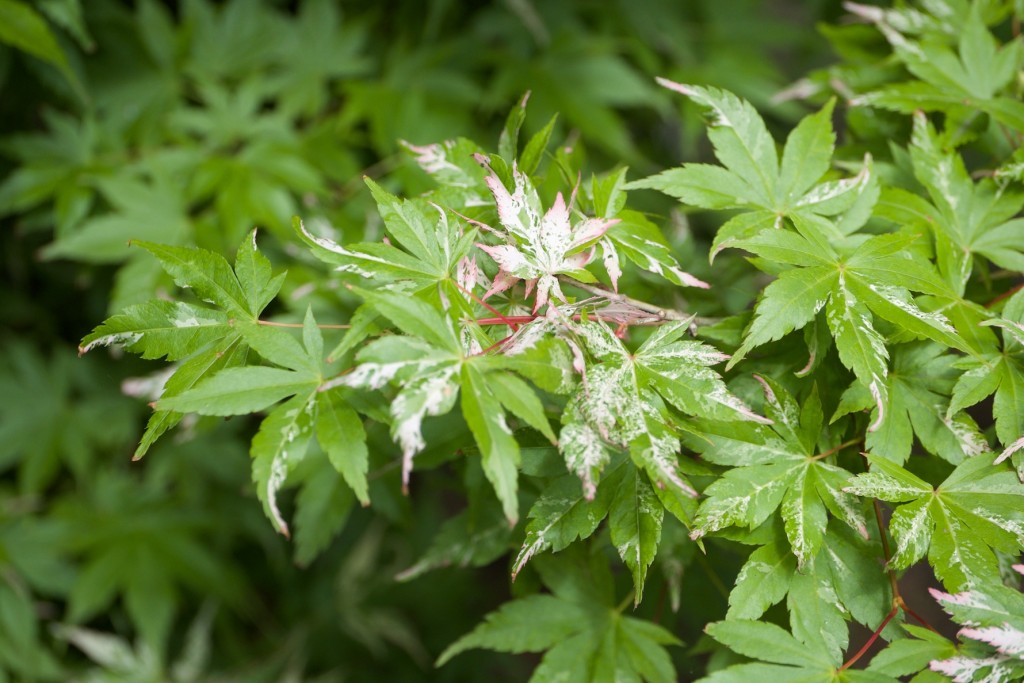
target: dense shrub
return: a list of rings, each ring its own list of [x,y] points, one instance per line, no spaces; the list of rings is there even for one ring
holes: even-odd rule
[[[894,7],[792,3],[779,11],[838,21],[820,26],[839,57],[832,64],[808,29],[767,15],[760,3],[643,3],[374,4],[213,2],[0,2],[5,78],[8,173],[0,188],[0,212],[9,218],[3,372],[0,673],[16,680],[524,680],[704,680],[1013,681],[1024,675],[1024,612],[1015,565],[1024,541],[1024,201],[1019,144],[1024,125],[1015,3],[946,0]],[[819,68],[784,90],[785,70]],[[934,615],[941,604],[961,630]]]

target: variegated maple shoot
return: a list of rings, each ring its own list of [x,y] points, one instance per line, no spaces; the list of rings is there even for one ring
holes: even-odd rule
[[[603,239],[608,229],[620,222],[618,218],[584,218],[574,223],[570,220],[578,185],[574,189],[567,205],[561,191],[557,194],[551,207],[543,214],[540,198],[528,177],[513,164],[511,171],[514,187],[509,192],[485,155],[476,154],[474,158],[490,172],[485,181],[494,198],[502,230],[474,221],[477,226],[503,240],[504,244],[492,245],[477,243],[478,247],[490,256],[500,268],[484,298],[505,291],[521,280],[525,281],[527,297],[536,288],[533,312],[537,312],[553,298],[567,302],[559,283],[559,276],[569,276],[585,282],[593,282],[594,278],[584,269],[593,259],[600,244],[604,265],[615,291],[622,273],[617,252],[611,240]],[[683,272],[690,285],[705,288],[710,285]]]

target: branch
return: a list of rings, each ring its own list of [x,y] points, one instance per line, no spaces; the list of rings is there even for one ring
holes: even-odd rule
[[[579,281],[566,275],[557,275],[559,281],[610,301],[622,303],[650,314],[662,321],[688,321],[697,326],[710,325],[720,322],[721,318],[702,317],[684,313],[673,309],[665,308],[629,297],[620,293]]]

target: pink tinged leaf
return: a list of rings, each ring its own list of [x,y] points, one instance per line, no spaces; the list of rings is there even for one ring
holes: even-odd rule
[[[554,203],[544,215],[540,221],[539,230],[540,241],[545,249],[552,255],[561,255],[572,247],[571,236],[572,232],[569,212],[561,192],[556,195]]]
[[[932,671],[943,674],[952,679],[954,683],[971,683],[975,681],[982,683],[1001,683],[1010,680],[1002,676],[994,677],[995,669],[1006,661],[1006,657],[997,657],[977,658],[965,656],[956,656],[945,660],[935,660],[929,663],[929,667]],[[978,679],[977,675],[986,669],[991,669],[984,679]]]
[[[678,83],[662,77],[656,77],[656,82],[660,85],[666,88],[687,96],[693,95],[694,91],[689,87],[683,84]]]
[[[603,264],[608,274],[612,284],[613,290],[617,292],[617,284],[619,279],[623,274],[621,268],[617,252],[612,242],[608,240],[602,241],[603,260]]]
[[[550,299],[553,296],[564,302],[565,298],[561,290],[557,279],[553,275],[546,274],[537,279],[537,291],[533,313],[536,314]]]
[[[620,222],[620,219],[604,219],[590,218],[577,225],[574,231],[570,249],[572,249],[592,241],[602,236],[607,232],[609,228]]]
[[[595,248],[591,248],[581,252],[569,256],[564,259],[558,270],[567,270],[580,269],[587,265],[592,259],[595,253]]]
[[[1024,656],[1024,632],[1004,622],[1003,626],[993,626],[977,628],[965,628],[960,630],[959,635],[974,640],[981,641],[993,646],[1000,654],[1019,658]]]
[[[970,591],[966,591],[955,594],[946,593],[934,588],[929,588],[929,592],[936,601],[947,604],[973,608],[981,608],[986,609],[990,607],[983,595]]]
[[[489,255],[502,270],[516,275],[520,278],[537,276],[539,274],[520,250],[509,244],[493,246],[477,244],[479,248]]]
[[[521,279],[501,269],[496,275],[490,287],[481,299],[486,300],[493,295],[507,290]]]
[[[1012,565],[1012,569],[1023,575],[1024,575],[1024,564],[1014,564],[1016,565]]]
[[[670,267],[669,270],[686,286],[690,286],[705,289],[710,289],[711,285],[680,269],[675,267]]]
[[[472,292],[480,281],[480,272],[475,259],[470,257],[463,257],[458,264],[456,275],[456,281],[459,287],[465,291]]]
[[[1024,448],[1024,435],[1021,438],[1011,444],[995,459],[993,464],[998,464],[1003,462],[1009,458],[1014,453]]]
[[[403,140],[399,144],[416,155],[415,160],[422,170],[429,174],[435,174],[444,169],[457,169],[457,167],[448,160],[446,155],[444,146],[439,143],[420,146],[412,144]]]
[[[584,389],[586,389],[586,363],[584,354],[582,348],[573,339],[565,339],[567,345],[570,349],[573,356],[572,366],[575,371],[580,374],[584,385]]]
[[[522,229],[519,220],[519,211],[518,206],[513,197],[501,181],[496,175],[490,175],[485,178],[486,183],[494,196],[500,221],[505,227],[510,228],[514,225]]]
[[[527,300],[530,296],[537,282],[537,278],[532,278],[524,281],[525,289],[524,295]]]

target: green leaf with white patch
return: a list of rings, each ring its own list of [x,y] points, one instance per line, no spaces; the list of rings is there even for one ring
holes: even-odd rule
[[[313,426],[316,407],[316,388],[308,393],[297,395],[271,411],[261,423],[259,430],[253,439],[251,449],[253,482],[256,486],[257,496],[263,505],[265,513],[280,533],[289,536],[289,528],[277,504],[277,495],[286,482],[288,477],[305,457],[308,446],[313,434]]]
[[[994,465],[995,454],[981,454],[965,460],[936,488],[879,455],[871,457],[872,472],[853,477],[847,490],[855,494],[903,503],[894,510],[889,529],[895,541],[895,550],[889,563],[896,569],[905,569],[927,554],[937,576],[952,591],[998,577],[998,565],[994,550],[1014,554],[1024,549],[1024,487],[1013,472],[1001,465]]]
[[[660,540],[664,510],[645,474],[634,468],[627,468],[609,509],[609,525],[612,542],[632,574],[634,589],[634,605],[639,604],[642,599],[648,569],[655,557]]]

